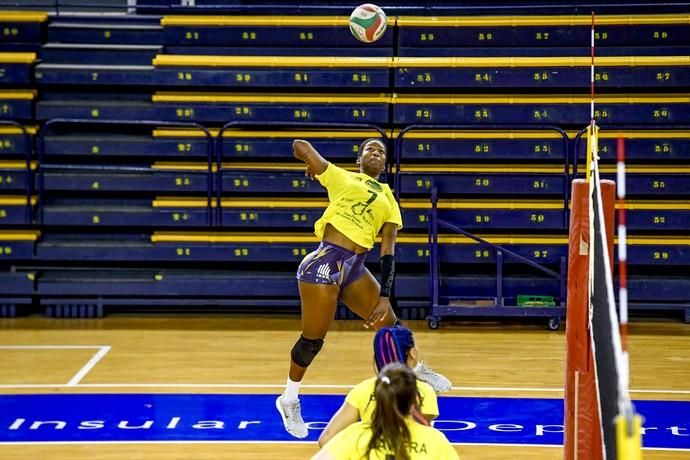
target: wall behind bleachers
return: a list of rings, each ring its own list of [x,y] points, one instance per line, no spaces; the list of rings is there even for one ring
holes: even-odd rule
[[[199,2],[194,16],[163,2],[146,2],[146,14],[95,15],[0,11],[0,119],[24,125],[0,125],[0,314],[7,316],[39,306],[54,315],[98,316],[106,308],[165,305],[294,309],[298,302],[293,270],[316,242],[311,229],[326,202],[323,188],[305,179],[289,150],[293,137],[309,138],[330,160],[352,169],[361,139],[384,134],[390,144],[388,181],[396,187],[406,224],[398,245],[399,274],[395,293],[404,317],[424,317],[430,302],[428,227],[431,208],[436,205],[440,217],[562,275],[567,249],[568,196],[571,179],[582,173],[583,143],[575,140],[589,118],[589,14],[487,17],[471,4],[467,16],[436,17],[410,14],[390,15],[386,36],[374,45],[359,44],[348,34],[346,16],[276,15],[257,6],[257,15],[216,15],[211,2]],[[602,128],[602,159],[606,169],[613,165],[615,137],[622,135],[628,145],[631,289],[632,308],[682,311],[689,318],[690,214],[690,100],[689,15],[661,10],[652,14],[600,16],[597,31],[596,116]],[[519,305],[519,298],[550,299],[556,307],[564,302],[560,281],[507,258],[498,275],[494,250],[446,230],[440,236],[440,300],[444,305],[492,298],[498,307]],[[247,8],[239,2],[222,2],[226,8]]]

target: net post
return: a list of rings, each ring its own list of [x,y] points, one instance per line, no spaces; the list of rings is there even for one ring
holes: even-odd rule
[[[589,222],[589,184],[584,179],[575,179],[572,183],[570,227],[569,232],[568,283],[566,320],[566,342],[567,346],[564,409],[565,419],[564,460],[597,460],[602,458],[602,441],[596,391],[595,372],[589,333],[589,257],[590,245]]]

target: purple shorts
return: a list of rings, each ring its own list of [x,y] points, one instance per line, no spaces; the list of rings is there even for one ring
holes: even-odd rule
[[[322,241],[318,248],[304,257],[297,271],[297,280],[305,282],[319,284],[338,285],[341,289],[360,278],[364,274],[366,269],[363,264],[366,257],[367,253],[357,254],[341,247],[327,242]]]

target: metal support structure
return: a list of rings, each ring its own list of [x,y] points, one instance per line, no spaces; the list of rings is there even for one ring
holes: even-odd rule
[[[461,311],[463,307],[441,307],[439,303],[440,293],[440,255],[438,239],[439,227],[461,234],[493,250],[496,255],[496,286],[495,307],[490,313],[505,315],[516,313],[515,309],[505,306],[503,282],[503,266],[506,255],[559,280],[561,287],[561,299],[564,299],[565,273],[563,260],[559,273],[539,264],[503,247],[491,243],[471,233],[438,218],[438,189],[434,186],[431,191],[431,208],[428,226],[429,258],[429,282],[431,297],[431,307],[428,319],[430,327],[437,328],[443,314],[452,315]],[[434,125],[418,124],[407,126],[401,130],[396,139],[394,157],[396,174],[394,188],[397,199],[400,195],[400,182],[403,172],[401,171],[402,143],[405,134],[414,130],[462,130],[471,131],[514,130],[537,131],[550,130],[560,134],[562,141],[564,157],[563,176],[567,185],[570,178],[570,143],[566,132],[558,126],[547,125],[543,126],[512,124],[488,125]],[[550,316],[549,328],[553,324],[558,328],[560,318],[563,314],[563,309],[546,308],[528,310],[542,316]],[[567,223],[567,211],[569,199],[569,189],[566,185],[563,195],[564,227]],[[521,308],[520,314],[529,311]],[[484,313],[490,309],[482,309]]]
[[[547,130],[556,132],[561,135],[562,140],[563,150],[565,158],[563,175],[567,183],[570,178],[570,160],[569,139],[566,131],[559,127],[554,125],[501,124],[474,125],[470,124],[413,124],[405,127],[398,134],[395,144],[394,159],[395,163],[394,192],[397,200],[400,198],[400,180],[402,174],[401,170],[402,144],[403,139],[406,133],[416,130],[423,131],[454,130],[478,131],[507,130],[542,131]],[[563,197],[563,203],[564,209],[567,209],[569,200],[569,187],[566,186]],[[563,227],[567,227],[567,220],[564,216]]]

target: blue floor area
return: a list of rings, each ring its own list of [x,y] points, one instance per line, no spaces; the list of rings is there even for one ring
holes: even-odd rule
[[[0,395],[0,442],[91,442],[114,441],[127,442],[148,441],[255,441],[277,442],[295,440],[284,431],[274,405],[275,395],[135,394],[65,394],[61,395]],[[435,424],[454,443],[541,445],[563,445],[563,401],[559,399],[439,397],[440,415]],[[672,401],[638,401],[635,408],[644,416],[646,433],[643,442],[645,447],[690,450],[690,402]],[[344,396],[330,395],[302,395],[303,416],[310,428],[309,440],[315,441],[328,420],[342,402]]]

